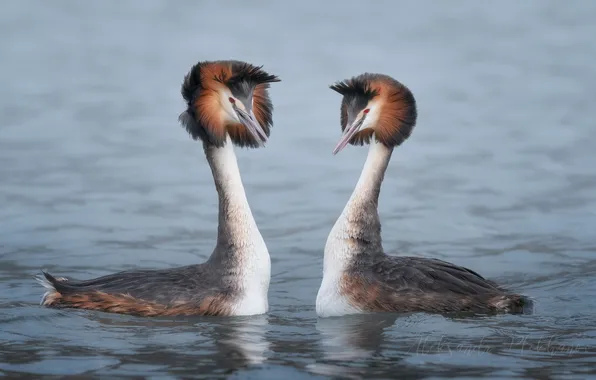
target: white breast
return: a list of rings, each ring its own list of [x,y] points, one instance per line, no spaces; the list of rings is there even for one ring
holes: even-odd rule
[[[341,279],[347,266],[350,255],[348,251],[348,247],[345,243],[346,236],[344,236],[342,222],[344,219],[340,218],[333,227],[328,239],[325,247],[323,277],[322,282],[317,295],[316,304],[316,311],[318,316],[325,317],[339,316],[360,313],[361,311],[350,304],[345,296],[341,294]]]
[[[340,276],[330,275],[324,275],[323,280],[316,299],[316,312],[319,317],[330,317],[361,313],[361,311],[349,303],[346,297],[341,294],[339,287]]]
[[[245,316],[263,314],[268,311],[268,292],[270,280],[270,270],[271,266],[269,253],[264,242],[261,237],[262,243],[254,247],[254,250],[251,255],[246,253],[248,260],[243,261],[240,281],[242,290],[242,295],[234,309],[234,315]]]

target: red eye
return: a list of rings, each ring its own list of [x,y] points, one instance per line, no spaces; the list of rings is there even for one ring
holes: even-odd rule
[[[363,113],[366,114],[370,112],[370,108],[369,110],[368,108],[364,110]]]
[[[229,98],[230,103],[234,104],[235,102],[234,98],[230,97]]]

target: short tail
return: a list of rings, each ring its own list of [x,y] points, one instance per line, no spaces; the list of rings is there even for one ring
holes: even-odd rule
[[[526,296],[521,295],[517,294],[507,294],[493,297],[490,301],[491,306],[495,308],[499,312],[517,314],[531,314],[533,311],[534,303],[532,299]]]
[[[66,278],[57,278],[42,270],[42,274],[35,277],[36,281],[47,290],[45,292],[42,296],[41,300],[40,305],[48,306],[54,304],[61,296],[60,292],[56,289],[58,288],[60,282],[68,281]]]

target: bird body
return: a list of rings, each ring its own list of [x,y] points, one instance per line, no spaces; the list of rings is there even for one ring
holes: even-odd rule
[[[262,314],[268,311],[268,291],[270,279],[270,255],[250,209],[242,182],[233,145],[256,148],[265,144],[272,126],[272,106],[267,90],[269,83],[280,80],[257,67],[240,61],[208,61],[197,63],[186,76],[181,91],[188,108],[178,118],[194,140],[202,140],[204,152],[211,169],[219,199],[219,214],[218,235],[214,250],[206,263],[171,269],[126,271],[85,281],[57,278],[45,272],[38,279],[46,290],[41,302],[45,306],[64,308],[78,308],[144,316],[204,315],[221,316]]]
[[[530,302],[523,296],[509,292],[471,270],[440,260],[428,258],[393,256],[387,255],[383,248],[378,210],[378,201],[382,182],[394,149],[410,136],[417,120],[416,102],[410,90],[398,81],[385,75],[367,73],[336,84],[330,87],[343,95],[341,110],[341,123],[343,134],[334,151],[334,155],[348,144],[359,145],[370,144],[369,152],[359,179],[351,196],[328,236],[324,252],[323,278],[316,300],[316,311],[319,316],[326,317],[369,312],[422,312],[439,313],[462,312],[486,313],[497,312],[521,312]]]

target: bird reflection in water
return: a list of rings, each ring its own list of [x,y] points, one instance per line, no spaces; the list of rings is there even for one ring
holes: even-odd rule
[[[168,373],[177,376],[191,376],[215,374],[231,374],[243,369],[266,362],[270,344],[265,335],[269,321],[267,315],[222,318],[216,317],[162,318],[141,319],[113,314],[102,314],[86,315],[102,325],[104,330],[119,330],[124,326],[128,332],[135,326],[136,334],[122,338],[130,342],[138,337],[143,343],[138,351],[132,354],[129,361],[123,359],[120,365],[125,369],[128,364],[165,367]],[[181,339],[172,338],[172,334],[181,334]]]
[[[242,363],[242,367],[252,365],[263,364],[266,360],[266,353],[270,348],[270,343],[265,337],[265,333],[268,322],[266,315],[257,315],[259,316],[234,318],[225,323],[227,329],[223,331],[220,340],[216,342],[220,349],[223,358],[228,356]],[[223,330],[224,324],[220,326]]]
[[[314,373],[329,376],[339,376],[343,378],[360,378],[366,371],[367,363],[370,358],[374,361],[376,355],[380,353],[385,341],[385,330],[395,324],[398,315],[391,313],[374,313],[372,314],[358,314],[335,318],[327,318],[317,319],[316,328],[321,336],[321,348],[323,352],[323,358],[317,363],[310,365],[308,369]]]

